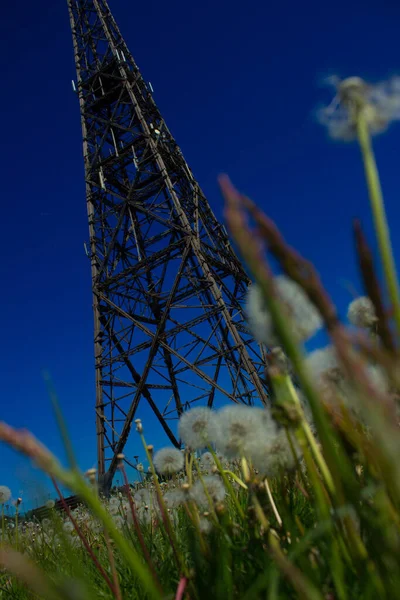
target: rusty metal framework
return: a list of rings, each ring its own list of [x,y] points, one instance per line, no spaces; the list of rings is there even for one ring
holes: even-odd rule
[[[243,316],[243,302],[249,279],[230,245],[226,230],[217,220],[153,100],[151,85],[146,83],[125,43],[105,0],[68,0],[77,75],[76,90],[80,103],[90,244],[87,252],[91,262],[95,337],[96,421],[99,477],[104,487],[109,489],[117,466],[117,455],[123,451],[134,420],[139,415],[142,402],[149,405],[171,442],[177,447],[176,422],[182,412],[195,404],[209,406],[228,401],[250,404],[267,401],[267,391],[262,378],[264,357],[248,331]]]

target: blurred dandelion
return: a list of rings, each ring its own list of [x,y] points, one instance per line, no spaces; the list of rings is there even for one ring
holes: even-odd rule
[[[247,453],[254,467],[260,474],[270,477],[278,474],[280,470],[287,470],[292,468],[295,464],[295,459],[287,437],[286,431],[284,429],[253,438],[247,447]],[[300,456],[299,450],[297,455]]]
[[[154,457],[154,465],[157,471],[161,474],[172,474],[177,472],[183,469],[184,465],[184,457],[181,451],[175,448],[163,448],[156,453]]]
[[[377,318],[374,306],[370,298],[365,296],[363,296],[352,301],[349,305],[347,315],[349,322],[356,327],[367,329],[371,329],[377,322]]]
[[[293,336],[299,341],[305,341],[314,335],[322,326],[322,318],[319,313],[309,300],[302,288],[293,281],[284,275],[278,275],[274,280],[278,293],[285,311],[290,318],[293,326]],[[248,323],[253,335],[258,342],[270,346],[276,346],[280,343],[276,336],[273,323],[271,317],[267,308],[260,288],[257,283],[253,283],[248,290],[246,301],[246,310]]]
[[[246,454],[246,448],[248,443],[254,438],[258,436],[263,435],[266,429],[275,427],[269,412],[264,409],[239,405],[226,406],[219,411],[217,420],[219,431],[217,444],[220,451],[228,458],[239,457]]]
[[[207,488],[207,492],[211,500],[215,503],[219,503],[224,500],[226,493],[225,486],[219,477],[211,475],[203,478],[203,482],[200,480],[197,480],[191,491],[191,496],[198,506],[208,506],[209,502],[202,483]]]
[[[194,450],[201,449],[214,442],[217,434],[216,423],[216,413],[207,407],[196,407],[184,413],[179,420],[179,435],[186,446]]]
[[[4,486],[0,486],[0,504],[4,504],[8,502],[11,497],[11,491],[8,487]]]
[[[328,79],[328,83],[334,86],[336,93],[330,105],[318,111],[318,119],[321,124],[325,125],[331,138],[344,141],[351,141],[357,139],[356,122],[357,111],[362,110],[368,126],[370,134],[376,135],[385,131],[390,123],[400,119],[400,77],[397,76],[374,85],[369,84],[359,77],[350,77],[343,80],[335,76]]]

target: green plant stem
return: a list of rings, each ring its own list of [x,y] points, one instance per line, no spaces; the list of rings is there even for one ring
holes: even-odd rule
[[[273,511],[276,519],[278,523],[279,528],[281,528],[283,524],[282,518],[281,518],[279,513],[272,495],[268,480],[269,479],[265,478],[264,483],[265,488],[267,492],[267,495]]]
[[[15,522],[15,530],[16,546],[16,550],[18,550],[19,541],[18,524],[18,519],[19,513],[18,506],[16,507]]]
[[[140,435],[152,473],[158,502],[162,517],[163,523],[173,550],[178,567],[183,574],[184,572],[184,564],[183,559],[178,550],[178,545],[167,511],[163,498],[162,492],[152,458],[145,439],[143,433],[140,433]]]
[[[363,160],[367,184],[373,216],[375,229],[386,282],[387,288],[393,309],[393,313],[398,335],[400,335],[400,298],[399,283],[392,248],[389,229],[384,204],[379,175],[373,150],[367,121],[362,109],[357,112],[356,120],[357,134]]]
[[[232,485],[224,471],[222,465],[215,452],[211,446],[209,446],[209,450],[212,455],[223,480],[224,484],[232,499],[239,514],[244,521],[245,515],[243,510],[240,504]]]
[[[4,508],[4,504],[2,504],[1,518],[2,524],[2,537],[1,541],[4,545],[5,535],[5,521]]]

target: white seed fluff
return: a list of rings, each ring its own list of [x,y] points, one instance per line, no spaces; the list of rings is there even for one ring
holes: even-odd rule
[[[365,296],[358,298],[351,302],[348,308],[347,317],[350,323],[355,326],[361,328],[369,329],[377,322],[377,318],[374,306],[370,298]]]
[[[175,448],[168,448],[168,447],[160,450],[155,454],[153,459],[154,465],[157,471],[161,474],[172,474],[177,472],[183,469],[184,465],[184,458],[183,453],[179,450]]]
[[[322,326],[323,322],[319,313],[309,300],[302,288],[296,283],[284,275],[278,275],[274,280],[279,297],[281,301],[281,307],[286,313],[291,322],[293,336],[299,341],[305,341],[314,335]],[[252,284],[248,291],[246,301],[246,313],[249,326],[256,340],[268,346],[277,346],[279,341],[275,333],[273,323],[271,317],[267,308],[260,287],[256,284]]]
[[[217,444],[219,449],[223,455],[229,458],[245,456],[247,444],[256,437],[262,435],[269,428],[275,428],[268,410],[240,405],[232,405],[223,407],[217,414],[218,436]]]
[[[213,456],[210,452],[206,452],[201,456],[200,461],[200,467],[205,470],[211,470],[215,465],[216,464]]]
[[[321,124],[325,125],[331,138],[344,141],[351,141],[357,138],[356,117],[356,111],[361,109],[371,134],[375,135],[384,132],[390,123],[400,119],[400,77],[394,77],[389,80],[373,85],[367,83],[359,77],[352,77],[342,80],[337,77],[332,77],[329,81],[336,88],[336,94],[330,105],[319,111],[318,118]]]
[[[196,407],[186,412],[181,416],[178,427],[179,435],[185,445],[193,450],[199,450],[204,448],[215,441],[217,432],[215,421],[216,421],[216,413],[207,407]]]
[[[4,486],[0,486],[0,505],[5,503],[8,502],[11,497],[11,491],[8,487]]]
[[[179,506],[184,503],[185,499],[185,495],[183,490],[178,489],[174,490],[169,490],[163,495],[163,499],[165,504],[167,508],[173,509]]]
[[[191,490],[190,494],[192,498],[198,506],[205,507],[209,505],[208,498],[203,486],[203,483],[207,490],[209,496],[213,503],[219,503],[224,500],[226,493],[225,487],[219,476],[209,476],[203,477],[203,482],[201,480],[196,481]]]
[[[286,434],[286,430],[280,430],[260,438],[255,439],[249,444],[247,449],[248,455],[255,469],[262,475],[270,477],[278,474],[280,470],[284,470],[291,469],[295,463],[295,459]]]
[[[306,357],[306,364],[311,373],[316,384],[318,386],[331,382],[340,381],[343,377],[334,346],[327,346],[327,347],[313,351]]]
[[[137,508],[144,507],[142,506],[149,505],[151,502],[151,497],[150,492],[146,489],[144,488],[139,490],[133,495],[133,500]]]

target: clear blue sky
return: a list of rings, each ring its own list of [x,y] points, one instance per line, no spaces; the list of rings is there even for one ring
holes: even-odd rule
[[[221,215],[222,204],[215,178],[223,171],[277,221],[287,238],[315,263],[343,313],[350,297],[344,283],[349,280],[358,288],[358,277],[352,251],[351,218],[360,215],[370,228],[367,202],[357,146],[330,143],[312,115],[316,104],[329,99],[329,92],[319,87],[320,79],[335,72],[341,76],[360,75],[375,81],[400,72],[400,47],[398,41],[400,6],[393,0],[354,2],[274,2],[223,0],[148,2],[109,0],[111,8],[145,78],[153,83],[154,97],[217,215]],[[94,390],[90,272],[82,243],[88,239],[78,103],[70,85],[75,73],[67,7],[65,0],[7,1],[1,17],[1,158],[2,232],[0,237],[1,273],[1,394],[0,417],[17,427],[28,427],[56,453],[62,452],[41,373],[45,367],[52,374],[82,468],[95,465]],[[400,247],[398,239],[400,172],[398,165],[400,126],[396,125],[376,143],[396,252]],[[0,445],[0,484],[10,485],[16,497],[23,489],[25,503],[46,498],[45,481],[21,459]]]

